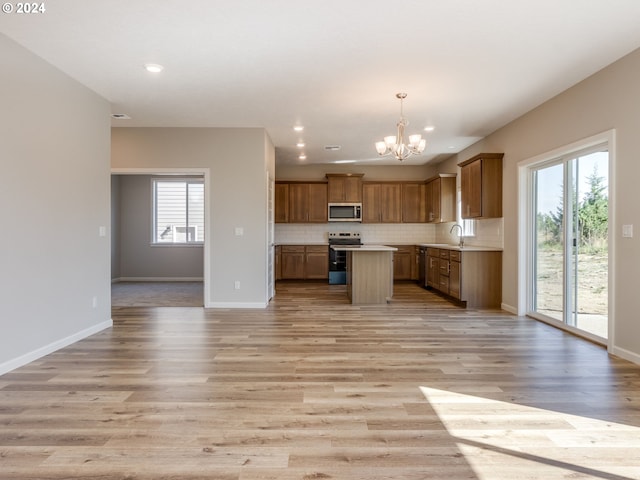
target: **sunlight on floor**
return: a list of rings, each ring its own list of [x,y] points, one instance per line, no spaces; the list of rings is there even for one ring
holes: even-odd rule
[[[490,480],[514,478],[524,479],[521,474],[523,469],[531,471],[531,478],[561,479],[568,478],[605,478],[611,480],[630,480],[640,478],[640,428],[633,426],[485,398],[426,387],[420,389],[480,480]]]

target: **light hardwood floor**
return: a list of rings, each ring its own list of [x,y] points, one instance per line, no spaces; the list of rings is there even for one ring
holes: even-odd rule
[[[411,284],[396,285],[392,304],[372,307],[349,305],[342,285],[279,283],[276,298],[266,310],[205,310],[201,308],[114,308],[114,327],[0,377],[0,479],[300,479],[409,479],[614,479],[640,479],[640,367],[612,357],[602,348],[535,321],[496,311],[464,311]]]

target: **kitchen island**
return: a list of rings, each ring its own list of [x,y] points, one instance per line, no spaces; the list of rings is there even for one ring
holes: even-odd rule
[[[359,246],[349,245],[330,247],[337,251],[345,251],[347,255],[346,279],[347,285],[347,294],[352,304],[381,304],[388,303],[393,295],[393,254],[398,248],[381,245],[363,245]]]

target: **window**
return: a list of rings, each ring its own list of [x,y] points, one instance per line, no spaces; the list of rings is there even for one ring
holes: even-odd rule
[[[457,222],[462,228],[462,237],[476,237],[476,223],[474,219],[462,219],[462,207],[461,188],[459,184],[457,189],[456,206],[456,212]]]
[[[154,178],[153,183],[153,223],[152,244],[202,244],[204,240],[204,184],[202,178],[180,178],[162,179]]]

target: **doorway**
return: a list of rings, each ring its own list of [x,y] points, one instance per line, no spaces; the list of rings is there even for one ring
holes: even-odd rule
[[[112,305],[117,306],[207,306],[209,295],[207,284],[209,236],[204,233],[209,224],[209,213],[206,207],[209,196],[209,177],[207,169],[119,169],[112,171],[112,199],[111,203],[112,243],[111,253],[112,263]],[[185,189],[185,206],[193,215],[181,223],[178,217],[178,196]],[[160,192],[166,201],[159,201]],[[168,221],[173,228],[167,230]],[[202,221],[202,209],[204,209],[204,221]]]
[[[525,217],[526,257],[526,314],[537,319],[556,325],[602,344],[608,344],[612,329],[610,314],[611,283],[610,278],[610,183],[611,173],[610,143],[608,138],[597,137],[546,156],[543,160],[529,162],[525,167],[527,200],[521,204],[526,205]]]

